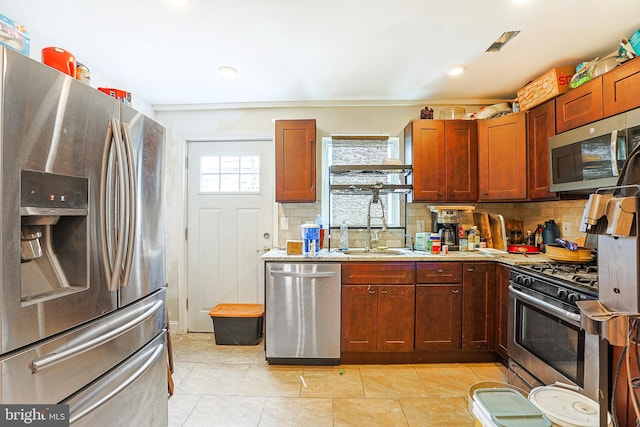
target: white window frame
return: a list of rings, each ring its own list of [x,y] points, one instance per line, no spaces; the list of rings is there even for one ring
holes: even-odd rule
[[[331,165],[331,146],[333,142],[332,137],[322,137],[322,172],[321,177],[322,181],[321,200],[321,211],[322,223],[328,225],[331,216],[330,209],[330,178],[329,169]],[[401,223],[401,205],[404,201],[404,195],[396,193],[395,197],[391,194],[386,195],[384,200],[386,220],[389,228],[401,228],[405,226]],[[400,139],[397,137],[388,137],[388,151],[387,156],[390,158],[399,158],[400,154]],[[357,228],[366,227],[366,224],[353,224],[349,223],[349,227]],[[330,226],[335,229],[339,228],[340,224],[331,223]]]

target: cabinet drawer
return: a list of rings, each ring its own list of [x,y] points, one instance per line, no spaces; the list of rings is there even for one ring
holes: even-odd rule
[[[457,262],[417,262],[416,275],[417,283],[460,283],[462,280],[462,264]]]
[[[640,97],[637,96],[640,89],[640,59],[636,58],[621,65],[603,75],[603,86],[604,116],[606,117],[630,110],[634,108],[640,107]]]
[[[342,264],[342,284],[414,284],[416,275],[415,272],[415,263],[411,262],[368,262],[359,263],[346,263]]]
[[[603,118],[603,90],[602,75],[562,95],[556,99],[556,126],[557,134]]]

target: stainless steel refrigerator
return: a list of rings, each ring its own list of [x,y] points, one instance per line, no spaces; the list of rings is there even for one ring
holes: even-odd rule
[[[69,405],[71,425],[138,425],[163,426],[167,424],[167,363],[166,346],[164,216],[164,127],[110,97],[58,71],[6,48],[0,48],[0,186],[1,243],[0,254],[0,404],[46,404],[65,403]]]

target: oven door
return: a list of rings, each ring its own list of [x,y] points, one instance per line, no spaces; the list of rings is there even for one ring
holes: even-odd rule
[[[509,330],[508,353],[510,358],[539,380],[545,384],[552,384],[557,381],[584,387],[585,383],[584,378],[585,333],[580,327],[580,314],[569,307],[550,301],[542,295],[530,289],[519,287],[512,282],[509,287]]]

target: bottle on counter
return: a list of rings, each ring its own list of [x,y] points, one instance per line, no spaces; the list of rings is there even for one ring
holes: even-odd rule
[[[324,241],[324,230],[322,224],[322,218],[320,214],[318,214],[315,218],[314,223],[319,226],[320,230],[319,231],[319,239],[317,247],[318,247],[318,250],[322,249],[324,245],[323,243]]]
[[[474,228],[472,227],[469,231],[467,238],[467,243],[468,251],[474,251],[476,247],[476,234]]]
[[[341,225],[340,226],[340,249],[343,250],[347,250],[349,247],[349,242],[348,227],[345,220],[343,220]]]

